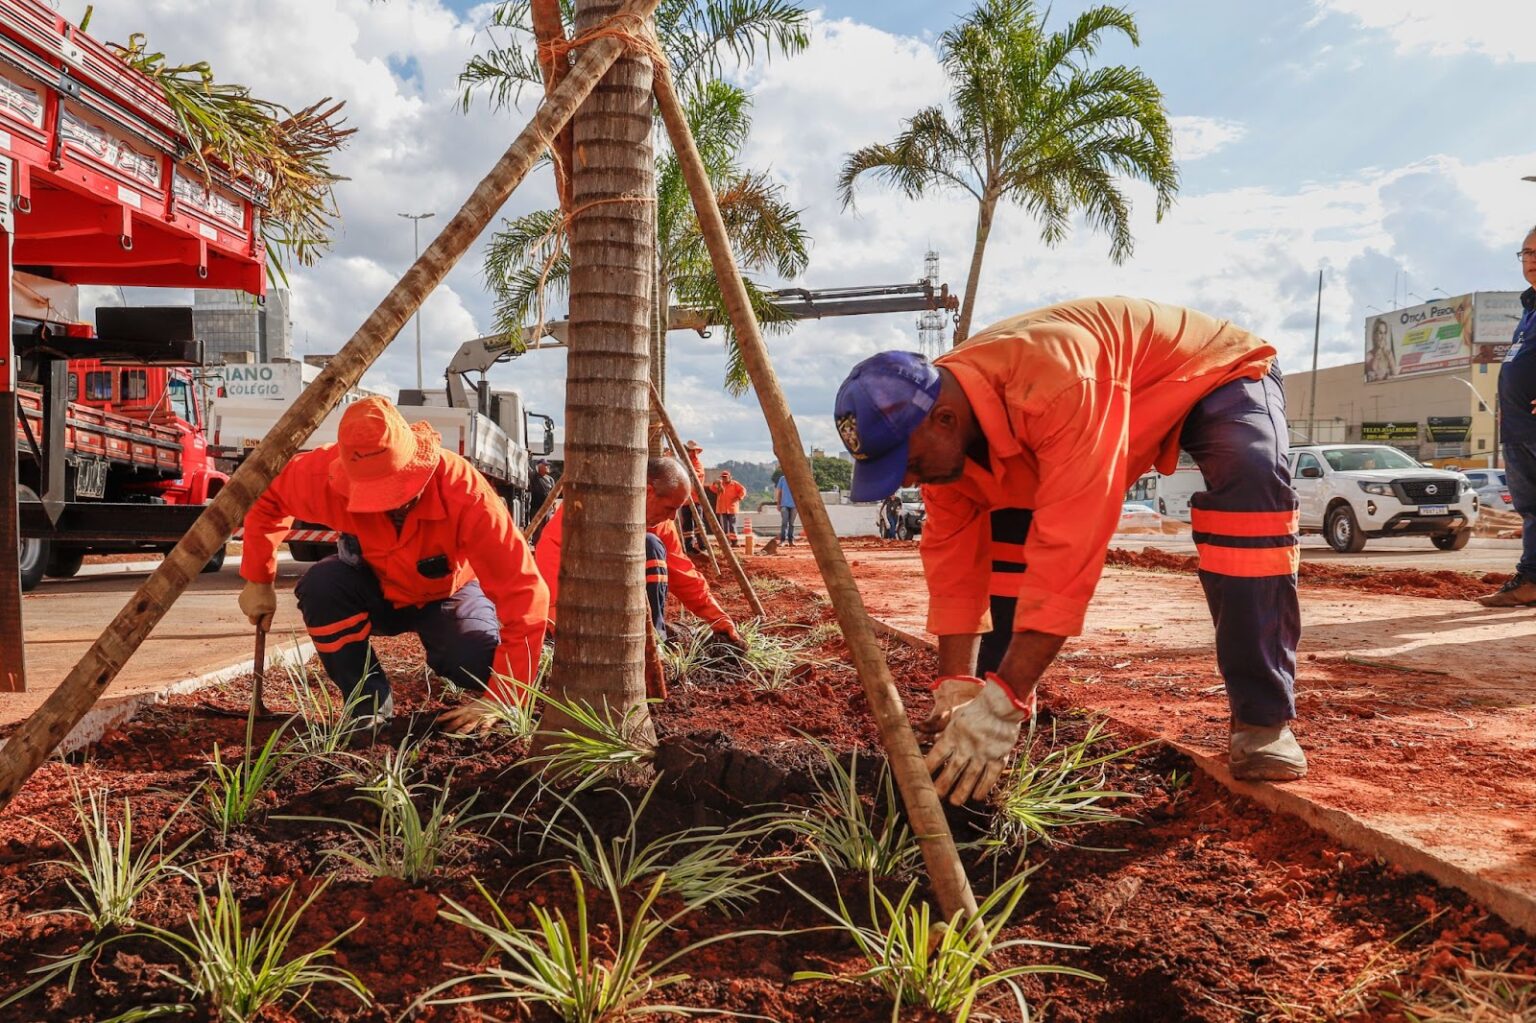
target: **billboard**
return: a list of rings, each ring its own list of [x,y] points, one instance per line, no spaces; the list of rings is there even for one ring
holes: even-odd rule
[[[1419,425],[1418,421],[1400,422],[1362,422],[1361,436],[1362,442],[1397,443],[1417,443],[1419,439]]]
[[[1478,292],[1421,304],[1365,319],[1365,377],[1367,384],[1466,368],[1474,362],[1500,362],[1520,315],[1519,292]]]
[[[1469,436],[1472,424],[1472,416],[1448,417],[1427,416],[1426,427],[1430,440],[1437,443],[1458,443],[1465,442]]]

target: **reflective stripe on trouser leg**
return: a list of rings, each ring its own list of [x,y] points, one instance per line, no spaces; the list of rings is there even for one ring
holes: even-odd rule
[[[651,619],[659,637],[666,637],[665,607],[667,594],[667,556],[665,546],[655,534],[647,533],[645,544],[646,559],[645,568],[646,596]]]
[[[310,567],[296,586],[299,609],[323,667],[348,701],[361,686],[364,704],[381,702],[389,693],[389,681],[380,667],[369,642],[375,627],[375,618],[388,607],[376,578],[366,566],[351,565],[332,555]],[[360,712],[370,712],[372,706],[361,706]]]
[[[1299,635],[1297,504],[1286,463],[1287,435],[1283,389],[1277,369],[1263,379],[1233,381],[1214,391],[1193,408],[1181,433],[1181,446],[1197,461],[1208,487],[1190,498],[1192,527],[1200,559],[1200,577],[1216,633],[1217,662],[1225,682],[1233,716],[1250,725],[1277,725],[1295,717],[1294,687],[1296,652]]]
[[[1013,623],[1019,589],[1024,579],[1025,567],[1023,552],[1032,517],[1032,509],[1007,508],[991,511],[991,572],[988,595],[993,629],[982,637],[978,656],[977,673],[979,677],[990,671],[997,671],[1013,635]]]

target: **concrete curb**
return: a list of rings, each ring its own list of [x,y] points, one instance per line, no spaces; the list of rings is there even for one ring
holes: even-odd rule
[[[1188,757],[1196,766],[1231,791],[1268,809],[1294,816],[1343,845],[1411,871],[1422,873],[1443,885],[1462,891],[1512,926],[1536,936],[1536,895],[1489,880],[1459,865],[1440,858],[1413,841],[1383,829],[1348,812],[1324,806],[1280,784],[1242,782],[1232,777],[1224,760],[1168,738],[1117,722],[1120,727],[1138,736],[1159,741]],[[916,649],[934,652],[937,646],[925,638],[871,617],[875,631]]]
[[[114,698],[107,696],[89,711],[60,743],[54,754],[68,754],[98,741],[105,733],[125,723],[146,707],[164,703],[170,696],[183,695],[239,678],[252,672],[255,661],[252,657],[200,675],[174,680],[155,690]],[[266,663],[269,668],[287,664],[304,664],[314,653],[313,644],[306,638],[276,647]]]

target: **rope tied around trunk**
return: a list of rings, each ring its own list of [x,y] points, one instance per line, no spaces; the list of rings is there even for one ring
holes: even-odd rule
[[[646,203],[655,204],[655,196],[630,193],[625,195],[606,197],[587,201],[561,216],[530,248],[535,252],[549,245],[548,254],[543,263],[535,293],[535,322],[530,336],[536,342],[545,335],[546,319],[546,302],[545,297],[549,276],[556,262],[567,253],[571,226],[580,215],[594,208],[613,204]],[[528,343],[529,332],[524,331],[521,340],[525,349]]]

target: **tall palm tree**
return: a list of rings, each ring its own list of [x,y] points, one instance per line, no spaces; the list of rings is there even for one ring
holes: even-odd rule
[[[701,84],[686,103],[687,117],[716,192],[741,268],[750,271],[771,270],[782,278],[803,273],[808,261],[808,238],[796,210],[783,200],[781,187],[763,174],[741,169],[737,157],[750,129],[749,97],[740,89],[716,79]],[[655,312],[651,332],[652,379],[665,381],[666,306],[673,302],[705,313],[710,321],[723,324],[727,355],[725,385],[731,393],[742,393],[748,384],[694,208],[675,156],[669,150],[656,159],[656,252],[653,262]],[[561,297],[568,285],[571,264],[558,239],[559,210],[543,210],[506,220],[486,245],[485,274],[495,296],[496,330],[515,338],[542,315],[541,303]],[[788,321],[749,280],[749,288],[761,320],[775,329],[787,329]]]
[[[855,181],[868,172],[913,199],[938,189],[957,189],[973,196],[979,205],[973,253],[955,339],[957,344],[969,335],[984,254],[999,202],[1005,199],[1024,208],[1039,222],[1042,241],[1054,246],[1067,235],[1073,214],[1081,212],[1093,228],[1109,234],[1111,259],[1119,264],[1132,253],[1131,204],[1116,179],[1126,177],[1147,181],[1155,188],[1158,219],[1168,210],[1179,187],[1171,131],[1160,90],[1140,69],[1119,65],[1097,68],[1088,66],[1106,32],[1117,32],[1139,46],[1139,35],[1133,16],[1122,8],[1099,6],[1084,11],[1064,29],[1048,34],[1034,0],[984,0],[941,38],[941,56],[950,84],[950,111],[936,105],[914,114],[894,141],[868,146],[847,156],[838,184],[845,209],[853,203]]]
[[[651,256],[655,243],[652,206],[633,197],[651,194],[654,171],[651,137],[652,94],[650,61],[631,49],[615,63],[574,118],[574,142],[584,157],[572,170],[572,198],[579,213],[570,227],[570,322],[566,409],[565,518],[556,655],[550,682],[554,694],[620,715],[638,713],[638,726],[647,728],[643,662],[648,629],[643,578],[644,496],[647,429]],[[582,0],[577,9],[577,31],[591,30],[620,7],[618,0]],[[546,733],[575,726],[552,705],[543,720]]]

